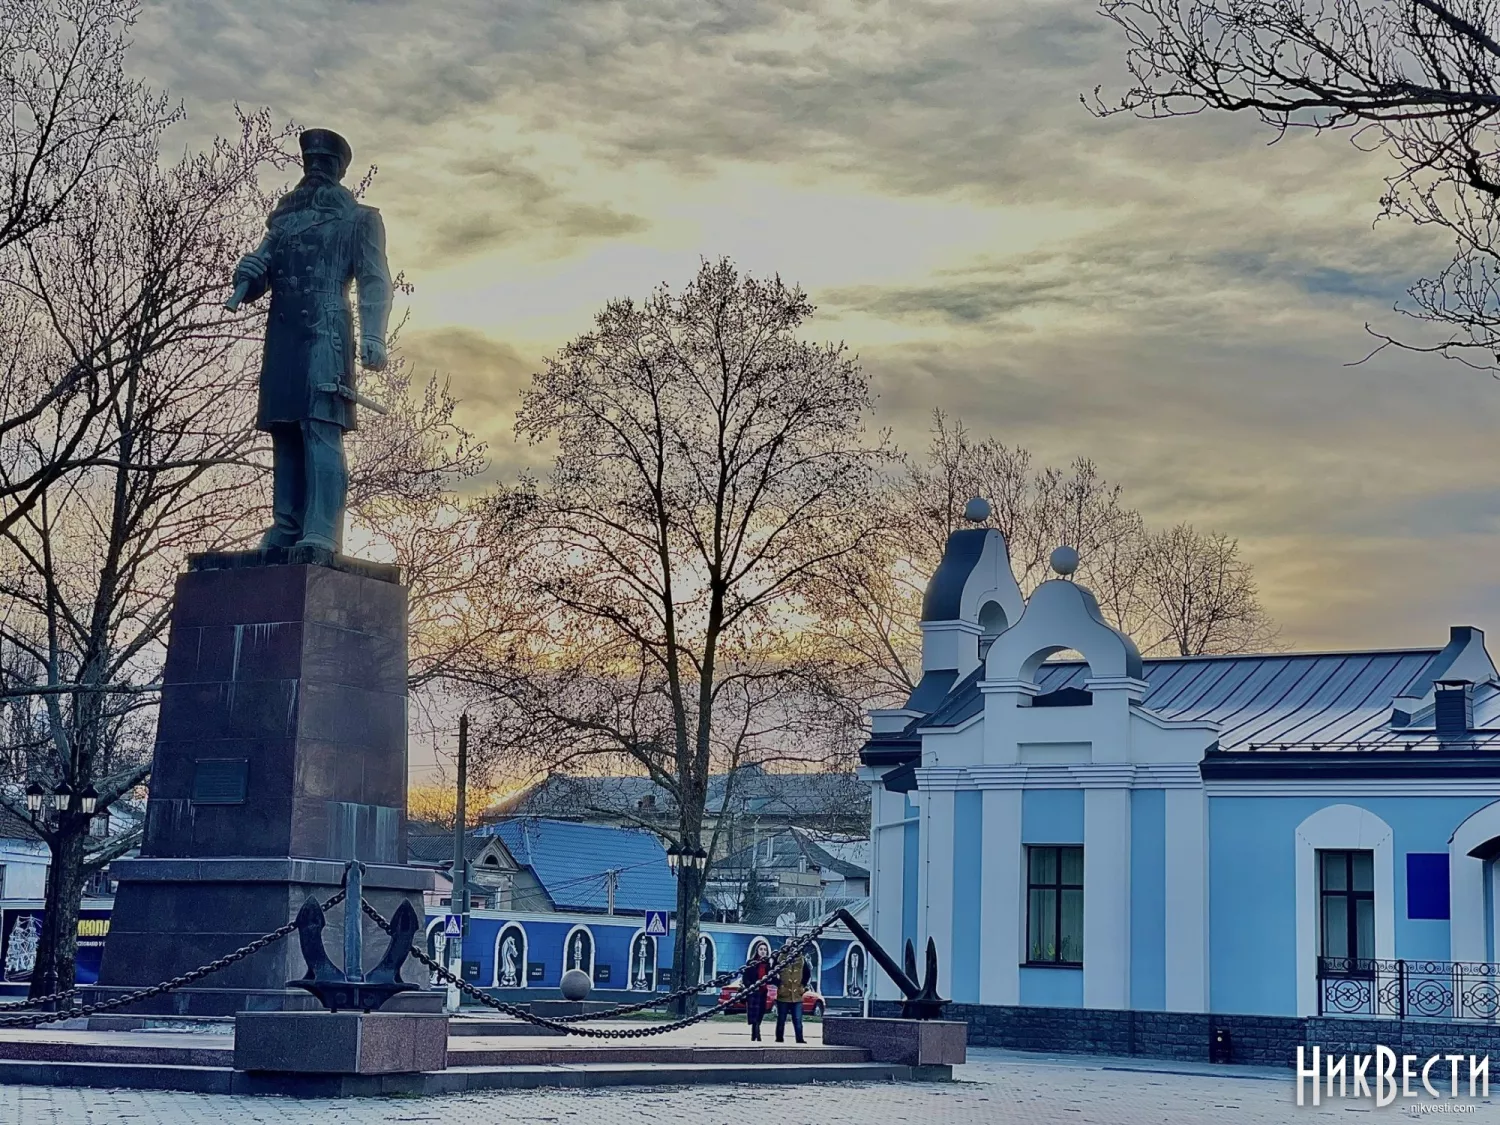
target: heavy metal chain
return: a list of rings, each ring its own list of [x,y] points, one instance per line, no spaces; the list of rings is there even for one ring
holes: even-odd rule
[[[295,920],[216,960],[163,982],[113,999],[90,1005],[84,1005],[57,1012],[46,1012],[0,1017],[0,1027],[32,1027],[63,1020],[84,1017],[111,1010],[181,988],[231,965],[288,936],[296,930]],[[321,905],[325,912],[345,899],[346,892],[341,890]]]
[[[642,1028],[605,1029],[579,1026],[577,1021],[584,1019],[593,1020],[656,1006],[679,994],[666,994],[659,1000],[637,1005],[632,1005],[580,1017],[548,1018],[535,1015],[524,1007],[500,1001],[461,979],[413,944],[411,955],[440,978],[481,1004],[533,1025],[573,1035],[607,1039],[643,1038],[686,1028],[722,1012],[741,998],[737,994],[693,1015],[658,1025]],[[773,955],[766,977],[751,988],[762,993],[770,982],[770,976],[778,972],[834,922],[836,918],[830,917],[807,933],[786,943]],[[365,901],[362,909],[387,933],[391,932],[390,923]],[[714,980],[729,979],[734,973],[724,973]],[[686,990],[695,993],[708,985]]]
[[[618,1017],[665,1006],[678,1000],[709,990],[719,990],[742,973],[742,969],[728,970],[697,986],[684,986],[673,992],[660,994],[646,1001],[579,1015],[555,1017],[557,1022],[570,1023]]]
[[[0,1003],[0,1010],[13,1010],[33,1008],[78,994],[81,990],[75,987],[70,989],[34,998],[13,1002]]]

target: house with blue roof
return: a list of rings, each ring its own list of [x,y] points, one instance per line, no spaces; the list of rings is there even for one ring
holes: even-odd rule
[[[672,910],[676,902],[676,879],[669,867],[662,838],[645,830],[604,826],[570,821],[523,817],[479,827],[474,835],[498,837],[518,866],[532,876],[530,887],[515,886],[512,901],[519,909],[642,916],[648,910]]]
[[[971,1041],[1013,1046],[1197,1055],[1216,1043],[1272,1043],[1256,1061],[1290,1058],[1292,1046],[1337,1017],[1464,1022],[1500,1019],[1500,883],[1500,679],[1478,628],[1455,626],[1444,643],[1413,649],[1143,659],[1131,639],[1106,620],[1092,594],[1063,571],[1023,598],[999,531],[967,528],[953,533],[924,598],[922,679],[902,708],[873,711],[860,773],[872,790],[872,931],[887,949],[932,941],[939,954],[939,989],[972,1016]],[[888,981],[876,980],[877,998],[897,999]]]

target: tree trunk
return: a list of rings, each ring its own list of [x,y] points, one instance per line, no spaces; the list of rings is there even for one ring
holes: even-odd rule
[[[673,967],[673,990],[696,983],[699,969],[702,874],[684,863],[680,870],[678,880],[677,922],[674,946]],[[696,993],[683,998],[676,1006],[680,1015],[688,1015],[696,1010]]]
[[[31,999],[74,987],[76,974],[77,930],[83,879],[83,864],[88,820],[65,814],[58,832],[49,842],[51,858],[44,908],[44,922],[28,994]]]

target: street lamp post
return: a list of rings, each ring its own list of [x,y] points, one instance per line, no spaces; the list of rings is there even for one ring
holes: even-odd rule
[[[30,783],[25,790],[25,806],[32,817],[56,829],[66,817],[77,817],[87,822],[97,814],[98,793],[92,784],[78,791],[65,780],[50,792],[37,782]],[[47,940],[43,943],[48,955],[46,962],[40,966],[41,988],[39,995],[50,996],[58,990],[57,958],[60,941],[60,864],[53,863],[49,881],[51,893],[44,914]],[[44,1010],[56,1010],[56,1001],[48,1001]]]

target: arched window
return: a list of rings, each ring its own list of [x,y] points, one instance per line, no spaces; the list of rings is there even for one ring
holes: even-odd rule
[[[502,988],[523,988],[527,986],[527,966],[528,940],[524,929],[519,923],[511,922],[502,927],[496,938],[494,978],[494,986]]]
[[[1500,948],[1500,895],[1496,894],[1500,879],[1500,800],[1478,809],[1458,826],[1449,841],[1450,960],[1457,962],[1489,962],[1495,960],[1490,951]]]
[[[1007,628],[1009,623],[1004,609],[997,601],[988,601],[981,608],[978,620],[981,631],[978,652],[981,660],[987,655],[989,648],[997,636]]]
[[[865,996],[867,967],[867,955],[863,947],[856,943],[851,943],[846,954],[844,970],[844,993],[846,997],[859,998]]]
[[[815,939],[804,948],[803,953],[807,968],[805,979],[806,986],[811,990],[821,992],[820,984],[821,980],[822,958],[821,949]]]
[[[1320,990],[1326,988],[1322,970],[1354,963],[1366,952],[1368,959],[1386,961],[1395,957],[1395,910],[1393,832],[1384,820],[1362,807],[1335,803],[1308,816],[1295,830],[1296,928],[1296,968],[1298,1015],[1317,1016]],[[1363,919],[1369,936],[1352,935],[1345,930],[1350,918]],[[1336,979],[1326,987],[1338,988],[1341,982]],[[1356,901],[1350,891],[1360,893]]]
[[[636,991],[655,991],[657,974],[657,950],[656,939],[642,931],[637,931],[631,942],[628,971],[629,989]]]
[[[716,943],[709,934],[703,933],[700,936],[699,985],[705,985],[717,974],[716,955]]]
[[[426,929],[426,947],[427,955],[440,963],[446,964],[446,942],[442,935],[443,920],[439,918],[431,922]]]
[[[564,943],[563,971],[578,969],[586,973],[593,979],[595,962],[595,942],[591,931],[586,925],[577,925],[569,932]]]

